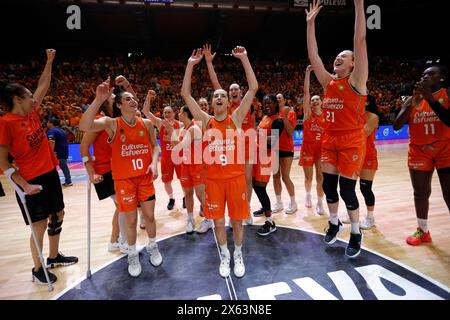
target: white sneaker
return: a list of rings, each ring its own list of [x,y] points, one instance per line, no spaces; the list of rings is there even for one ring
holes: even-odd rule
[[[366,217],[360,224],[360,228],[364,230],[368,230],[374,227],[375,223],[375,220],[373,216],[372,218]]]
[[[109,252],[113,252],[119,250],[120,248],[120,244],[119,242],[115,242],[113,243],[109,242],[108,245],[108,250]]]
[[[246,224],[249,225],[253,225],[253,219],[251,215],[250,217],[245,220]]]
[[[196,231],[196,232],[201,234],[205,233],[210,229],[211,229],[213,225],[213,221],[209,219],[205,218],[204,218],[200,226]]]
[[[193,233],[194,229],[195,222],[194,221],[193,217],[188,217],[187,222],[186,229],[186,233],[189,234]]]
[[[305,207],[308,208],[312,208],[312,205],[311,196],[306,196],[305,203]]]
[[[220,275],[225,278],[229,276],[230,274],[230,257],[228,256],[224,256],[222,253],[221,255],[221,261],[220,265],[219,270]]]
[[[149,258],[150,263],[155,267],[157,267],[162,264],[163,259],[158,249],[158,245],[155,243],[156,244],[148,245],[147,244],[146,249],[150,257]]]
[[[287,214],[291,214],[295,213],[298,209],[297,207],[297,203],[292,204],[292,202],[288,207],[286,211],[284,212]]]
[[[119,247],[121,253],[126,254],[130,253],[129,252],[129,248],[127,243],[121,243]],[[137,251],[139,251],[138,249]]]
[[[234,252],[234,273],[236,277],[240,278],[244,276],[245,274],[245,267],[243,259],[242,252],[238,253]]]
[[[135,254],[129,255],[128,256],[128,264],[129,262],[128,271],[131,277],[137,277],[141,274],[142,270],[142,268],[139,259],[139,254],[136,252]]]
[[[276,202],[274,206],[273,205],[272,213],[276,213],[281,211],[285,208],[283,208],[283,203]]]
[[[316,213],[319,215],[325,215],[325,210],[323,206],[323,205],[318,203],[316,207]]]

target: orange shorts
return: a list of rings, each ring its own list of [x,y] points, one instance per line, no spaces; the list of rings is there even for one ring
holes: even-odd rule
[[[176,175],[179,180],[181,177],[181,165],[175,165],[172,160],[168,157],[161,157],[161,176],[162,182],[166,183],[172,181],[173,179],[173,174],[175,170],[176,174]]]
[[[118,210],[121,212],[127,212],[136,210],[138,203],[153,200],[155,195],[155,191],[153,183],[153,178],[151,174],[145,175],[128,179],[115,180],[114,184],[118,206]]]
[[[198,185],[205,184],[205,170],[203,164],[191,165],[182,164],[181,167],[181,186],[184,188],[194,187]]]
[[[366,148],[365,149],[366,139],[363,129],[339,135],[332,135],[325,133],[323,137],[322,143],[321,162],[331,164],[335,166],[341,175],[348,177],[352,177],[355,173],[359,176],[362,169]]]
[[[260,160],[258,159],[257,163],[253,165],[253,179],[258,182],[268,183],[272,174],[272,164],[270,160],[269,163],[263,164],[262,164]]]
[[[304,142],[301,147],[299,164],[300,166],[309,167],[313,167],[315,163],[321,159],[321,150],[322,144],[320,143],[314,143]]]
[[[410,144],[408,154],[408,165],[411,170],[424,171],[433,171],[435,167],[437,169],[450,168],[450,141],[438,141],[431,144],[425,145],[420,145]]]
[[[377,150],[373,148],[367,148],[366,150],[366,154],[364,160],[362,169],[365,170],[376,170],[378,169]]]
[[[216,180],[206,179],[205,216],[210,219],[220,219],[224,218],[225,210],[225,204],[227,205],[229,217],[233,220],[243,220],[249,217],[250,213],[246,187],[246,183],[245,176],[243,175],[232,179],[224,180]]]

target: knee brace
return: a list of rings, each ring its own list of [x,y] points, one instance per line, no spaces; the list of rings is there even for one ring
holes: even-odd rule
[[[271,210],[271,203],[266,190],[266,187],[261,186],[255,183],[253,183],[253,188],[261,204],[264,211],[268,211]]]
[[[361,192],[364,197],[366,205],[369,207],[374,206],[375,204],[375,198],[372,188],[373,181],[366,180],[362,179],[360,179],[360,188]]]
[[[339,180],[340,192],[340,194],[346,205],[347,210],[352,210],[350,211],[357,210],[359,207],[359,203],[356,194],[355,190],[356,184],[356,180],[352,180],[341,176]]]
[[[323,173],[323,185],[322,185],[324,192],[326,196],[327,203],[332,204],[337,203],[339,200],[339,196],[337,190],[338,181],[339,177],[338,175],[329,174],[327,173]]]
[[[63,220],[62,220],[58,222],[58,217],[56,213],[52,213],[49,218],[48,228],[47,231],[49,236],[55,236],[61,233],[62,228]]]

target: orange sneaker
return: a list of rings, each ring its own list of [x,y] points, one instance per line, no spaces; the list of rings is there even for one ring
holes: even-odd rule
[[[432,242],[432,239],[429,231],[426,233],[424,233],[422,229],[418,228],[417,229],[412,236],[409,236],[406,240],[406,241],[409,245],[416,246],[421,244],[425,242]]]

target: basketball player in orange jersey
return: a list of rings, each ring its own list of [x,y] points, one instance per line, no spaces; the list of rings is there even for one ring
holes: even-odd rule
[[[263,110],[265,115],[258,126],[257,144],[258,148],[257,158],[257,162],[254,166],[253,173],[253,188],[262,206],[260,210],[254,212],[253,216],[260,216],[264,215],[266,218],[265,224],[257,230],[257,235],[266,236],[276,231],[276,225],[272,218],[272,213],[270,200],[266,188],[271,176],[272,172],[279,168],[274,167],[278,166],[277,159],[279,152],[279,137],[284,133],[284,123],[280,116],[280,105],[275,95],[270,94],[263,97]]]
[[[180,109],[179,118],[183,124],[184,128],[177,134],[169,123],[164,124],[167,130],[171,135],[173,148],[172,153],[172,157],[180,157],[183,159],[172,159],[176,163],[182,160],[181,167],[181,182],[185,196],[188,216],[186,228],[186,233],[191,234],[194,230],[195,224],[193,215],[194,205],[194,191],[201,205],[204,206],[205,196],[205,173],[202,156],[206,144],[203,140],[202,130],[194,120],[192,114],[187,106],[184,106]],[[195,231],[198,233],[206,233],[212,226],[213,220],[204,218],[202,225]]]
[[[235,244],[234,259],[234,273],[238,278],[245,275],[245,267],[242,254],[242,246],[244,230],[241,221],[249,217],[249,208],[246,189],[245,170],[244,166],[245,158],[242,152],[243,146],[241,126],[249,110],[258,88],[258,84],[247,55],[247,51],[242,47],[236,47],[232,52],[233,56],[241,60],[246,76],[249,88],[241,102],[240,106],[229,115],[228,110],[228,96],[226,91],[222,89],[215,90],[212,99],[211,105],[214,111],[213,117],[202,111],[191,94],[191,79],[194,66],[200,62],[203,57],[202,49],[194,50],[188,61],[182,87],[181,94],[196,120],[201,121],[204,129],[204,138],[208,143],[202,158],[206,168],[206,182],[205,217],[214,220],[217,238],[221,251],[221,260],[219,272],[222,277],[228,277],[230,273],[230,253],[227,246],[227,238],[225,230],[225,205],[227,205],[231,224],[233,228],[233,236]]]
[[[155,116],[150,111],[150,106],[145,109],[149,110],[144,114],[152,123],[152,124],[158,128],[161,148],[161,178],[169,198],[169,202],[167,206],[167,210],[172,210],[175,204],[175,200],[173,194],[173,189],[172,185],[174,170],[179,180],[181,177],[181,169],[180,165],[175,165],[172,160],[171,155],[172,148],[170,136],[166,131],[165,127],[163,124],[163,120],[167,120],[175,129],[179,129],[182,127],[182,123],[176,120],[174,111],[171,106],[166,106],[163,110],[163,119],[162,119]],[[156,97],[156,92],[152,90],[151,96],[148,96],[147,103],[151,103]],[[183,208],[185,201],[183,198]]]
[[[320,160],[321,156],[322,139],[325,126],[325,120],[322,111],[322,101],[320,97],[316,95],[311,98],[310,93],[310,76],[313,68],[309,65],[306,70],[304,82],[303,113],[304,111],[303,126],[303,140],[300,155],[299,165],[303,167],[305,178],[304,182],[306,193],[305,207],[312,208],[311,194],[314,166],[316,170],[316,190],[318,199],[316,209],[317,214],[321,215],[325,214],[323,203],[324,192],[322,186],[323,182],[323,178]]]
[[[364,122],[362,116],[364,112],[367,92],[366,84],[368,77],[368,62],[366,42],[366,25],[364,5],[364,0],[354,0],[355,14],[354,52],[347,50],[340,53],[334,61],[334,75],[328,73],[319,55],[315,34],[315,19],[321,9],[320,2],[314,0],[307,12],[307,43],[309,58],[316,76],[324,89],[323,109],[326,122],[322,145],[321,163],[324,178],[323,187],[326,196],[330,214],[329,227],[324,240],[328,244],[334,243],[339,235],[343,230],[343,226],[338,217],[339,196],[337,192],[337,186],[339,182],[341,196],[345,203],[351,222],[350,240],[345,252],[348,257],[353,258],[359,256],[362,238],[359,223],[359,205],[355,190],[357,180],[362,168],[364,158],[366,137],[363,130]]]
[[[273,176],[273,183],[276,197],[276,201],[273,212],[283,211],[283,204],[281,199],[282,189],[281,179],[283,181],[290,197],[290,202],[285,214],[294,214],[297,210],[297,204],[295,198],[295,187],[290,177],[290,173],[294,155],[294,145],[293,136],[297,120],[297,116],[293,108],[286,106],[286,100],[283,95],[280,93],[276,95],[276,97],[279,104],[279,116],[284,125],[284,130],[280,131],[279,144],[279,156],[278,158],[279,162],[278,171]]]
[[[448,73],[446,68],[438,65],[425,69],[420,82],[416,86],[412,96],[406,100],[394,124],[395,131],[401,129],[405,123],[409,123],[410,141],[408,155],[408,163],[412,185],[414,190],[414,200],[418,226],[416,231],[406,239],[407,243],[413,246],[432,241],[428,226],[429,199],[431,192],[431,182],[434,170],[436,167],[445,201],[450,212],[450,89],[444,86]]]
[[[32,271],[33,281],[43,284],[47,284],[47,282],[43,268],[61,265],[64,266],[76,263],[79,258],[66,256],[59,253],[59,243],[64,214],[64,204],[62,188],[56,168],[58,162],[44,131],[39,116],[40,106],[50,86],[53,61],[55,57],[55,49],[46,49],[47,61],[39,80],[37,88],[33,94],[21,84],[14,83],[8,84],[0,90],[1,100],[7,110],[6,116],[0,117],[0,169],[16,183],[26,194],[26,203],[39,247],[42,253],[44,233],[47,229],[49,240],[49,256],[46,261],[47,266],[42,266],[37,249],[32,236],[30,236],[31,253],[34,264]],[[18,196],[16,196],[26,224],[29,224],[23,205]],[[57,278],[53,273],[47,272],[51,283],[55,282]],[[10,164],[9,153],[14,159],[17,170]]]
[[[249,206],[251,201],[253,175],[252,171],[256,159],[254,157],[256,142],[255,137],[251,135],[251,131],[255,132],[256,122],[256,116],[252,105],[242,124],[242,129],[245,133],[249,133],[249,136],[245,138],[245,170],[246,184]],[[214,90],[222,89],[212,63],[216,53],[212,54],[210,45],[207,44],[203,46],[203,50],[209,74]],[[229,107],[228,111],[230,115],[239,106],[242,101],[242,92],[238,83],[232,83],[229,88]],[[245,222],[250,225],[254,222],[251,215]]]
[[[158,148],[152,123],[148,120],[140,118],[136,114],[138,104],[131,93],[123,91],[116,92],[115,102],[121,113],[121,117],[111,118],[106,116],[99,119],[94,119],[101,105],[111,96],[112,92],[108,79],[97,87],[95,99],[83,115],[80,121],[80,129],[87,132],[95,132],[106,130],[112,149],[112,155],[111,164],[119,212],[125,214],[127,240],[129,245],[128,260],[129,265],[128,271],[131,276],[135,277],[139,276],[142,270],[136,246],[137,204],[140,203],[145,219],[147,233],[149,238],[149,242],[146,248],[150,256],[150,263],[156,267],[162,263],[162,257],[158,250],[156,239],[156,225],[154,217],[155,197],[155,191],[153,181],[157,176]]]
[[[80,153],[91,183],[93,183],[99,200],[105,199],[109,197],[113,200],[116,208],[112,220],[112,231],[110,241],[108,245],[108,252],[119,250],[123,253],[128,253],[128,249],[125,228],[125,215],[118,212],[114,185],[114,181],[112,177],[111,163],[112,151],[111,146],[108,141],[108,133],[104,130],[100,132],[86,132],[83,136],[80,146]],[[115,105],[114,100],[115,96],[113,93],[102,105],[99,110],[100,113],[96,116],[96,119],[106,116],[113,118],[120,115],[120,111]],[[128,88],[129,92],[134,93],[130,83],[122,76],[118,76],[115,82],[116,86],[121,86]],[[91,156],[89,149],[92,144],[94,157]]]

